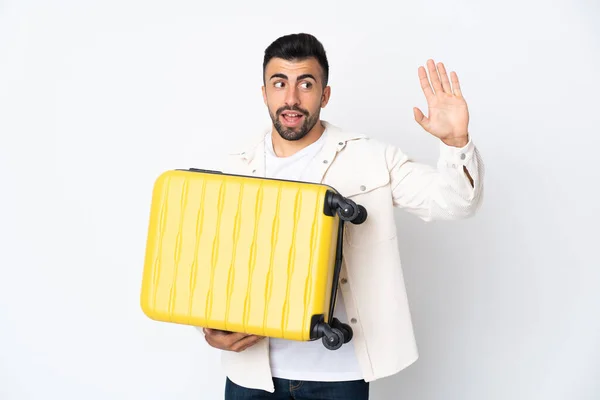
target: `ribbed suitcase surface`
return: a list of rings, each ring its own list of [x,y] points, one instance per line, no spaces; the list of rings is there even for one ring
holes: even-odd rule
[[[155,320],[296,340],[309,340],[312,316],[321,315],[328,320],[339,219],[338,215],[329,216],[324,212],[326,192],[334,190],[324,185],[204,172],[173,170],[162,174],[156,181],[153,192],[142,285],[141,304],[144,313]]]

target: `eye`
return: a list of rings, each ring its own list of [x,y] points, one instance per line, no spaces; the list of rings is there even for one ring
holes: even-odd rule
[[[310,82],[303,82],[301,85],[302,88],[305,89],[310,89],[312,87],[312,83]]]
[[[283,87],[284,83],[280,81],[276,82],[275,81],[274,86],[275,88],[279,88]]]

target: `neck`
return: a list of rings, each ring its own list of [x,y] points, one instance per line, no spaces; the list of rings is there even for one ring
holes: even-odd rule
[[[321,137],[325,129],[325,128],[320,120],[302,139],[294,141],[284,140],[273,126],[271,137],[275,154],[279,157],[288,157],[315,142]]]

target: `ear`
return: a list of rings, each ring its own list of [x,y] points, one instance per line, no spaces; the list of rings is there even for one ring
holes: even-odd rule
[[[325,108],[329,101],[331,93],[331,89],[330,86],[326,86],[323,92],[321,100],[321,108]]]
[[[262,86],[262,92],[264,104],[267,105],[267,99],[266,90],[265,86]]]

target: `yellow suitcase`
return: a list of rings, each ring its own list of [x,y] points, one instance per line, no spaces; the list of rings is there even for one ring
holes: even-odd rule
[[[352,339],[352,328],[333,316],[342,256],[343,224],[348,221],[358,225],[368,217],[365,208],[342,196],[334,188],[321,184],[227,174],[222,172],[191,168],[166,171],[157,178],[153,189],[140,300],[143,312],[153,320],[301,341],[322,339],[325,348],[335,350]]]

